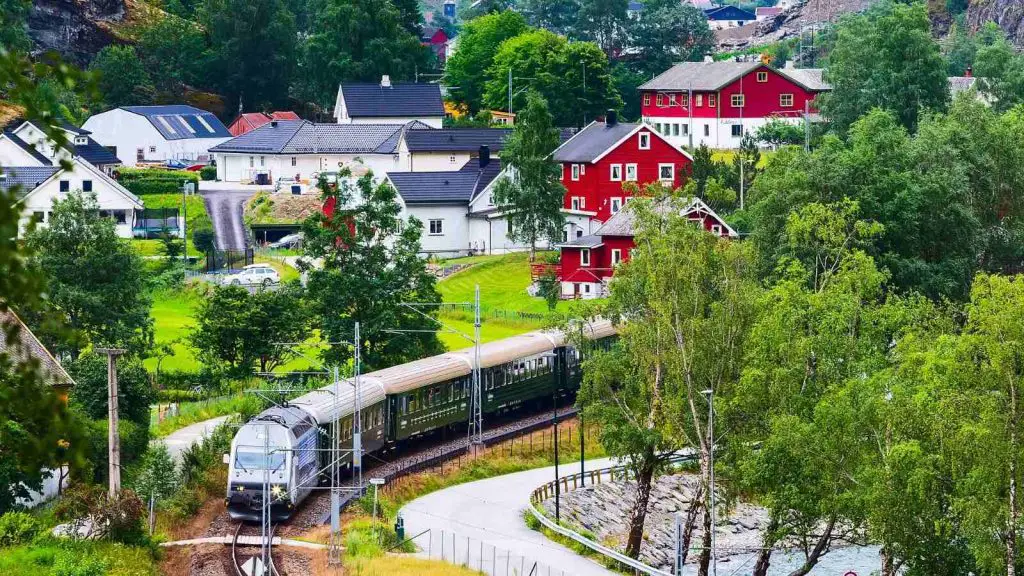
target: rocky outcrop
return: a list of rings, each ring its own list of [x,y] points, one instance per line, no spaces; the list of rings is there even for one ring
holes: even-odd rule
[[[971,0],[967,12],[967,23],[971,30],[978,30],[986,23],[990,21],[994,22],[1004,30],[1012,43],[1019,47],[1024,47],[1024,3],[1019,0]]]
[[[109,29],[109,24],[122,21],[126,14],[125,0],[34,0],[32,9],[28,17],[28,33],[34,44],[36,52],[57,51],[65,58],[79,65],[86,65],[98,51],[115,40]]]

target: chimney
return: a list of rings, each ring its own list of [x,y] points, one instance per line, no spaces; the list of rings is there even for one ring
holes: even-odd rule
[[[273,128],[279,127],[278,126],[278,121],[276,120],[272,120],[270,123]]]
[[[380,84],[381,88],[391,88],[392,86],[391,82],[390,77],[389,75],[382,75],[381,82]]]
[[[972,66],[968,66],[965,71],[965,77],[969,78],[973,77],[973,68]]]
[[[479,167],[481,170],[485,168],[489,165],[490,161],[490,150],[488,145],[481,145],[479,149]]]
[[[617,125],[617,113],[614,109],[609,109],[606,113],[606,118],[605,122],[607,127],[612,127]]]

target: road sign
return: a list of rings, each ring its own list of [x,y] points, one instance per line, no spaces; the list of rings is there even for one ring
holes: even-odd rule
[[[383,485],[385,483],[385,479],[381,478],[372,478],[369,480],[370,484],[377,486]]]
[[[257,557],[253,556],[242,565],[242,569],[246,576],[264,576],[266,571],[261,559]]]

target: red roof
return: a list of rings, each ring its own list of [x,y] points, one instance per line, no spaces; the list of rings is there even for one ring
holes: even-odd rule
[[[302,120],[295,112],[291,111],[276,111],[271,113],[271,119],[274,120]]]
[[[230,125],[229,130],[232,135],[237,137],[262,126],[268,123],[272,120],[300,120],[300,117],[295,113],[291,111],[276,111],[268,115],[261,112],[243,113]]]

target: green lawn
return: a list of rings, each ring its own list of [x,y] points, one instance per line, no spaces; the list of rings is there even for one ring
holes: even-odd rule
[[[475,285],[479,284],[481,293],[481,307],[485,310],[504,310],[546,314],[548,310],[547,304],[542,298],[530,296],[526,291],[531,282],[528,252],[498,256],[476,257],[447,261],[451,264],[467,261],[474,265],[470,268],[456,273],[437,283],[444,302],[473,302]],[[571,304],[567,301],[561,301],[556,309],[560,312],[566,312]],[[537,258],[539,262],[547,254],[542,253]]]
[[[162,240],[158,239],[132,239],[131,244],[141,256],[145,257],[150,256],[163,256],[162,248],[163,244]],[[188,252],[190,256],[196,256],[198,253],[190,237],[187,241],[188,245]]]
[[[184,289],[175,291],[169,290],[159,291],[153,295],[153,304],[151,315],[154,321],[155,344],[171,343],[173,355],[164,359],[161,364],[161,370],[198,371],[199,362],[186,342],[188,334],[193,326],[193,318],[201,297],[191,290]],[[150,358],[145,361],[146,368],[151,371],[155,371],[158,358]]]
[[[146,208],[176,208],[180,209],[182,204],[182,196],[179,194],[149,194],[141,197]],[[201,196],[197,195],[187,196],[186,207],[186,224],[189,229],[197,219],[204,217],[208,218],[205,204]]]

